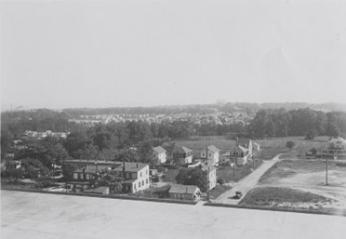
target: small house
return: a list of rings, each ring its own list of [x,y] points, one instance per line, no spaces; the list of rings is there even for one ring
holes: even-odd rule
[[[183,200],[189,200],[196,201],[200,200],[201,193],[199,188],[198,187],[193,185],[188,185],[174,184],[170,186],[169,193],[170,198],[174,199]]]
[[[166,163],[167,159],[167,155],[166,151],[163,147],[159,146],[155,147],[154,146],[153,151],[155,159],[158,164],[162,164]]]
[[[175,164],[183,166],[192,163],[193,155],[193,151],[190,149],[184,146],[175,146],[173,150],[173,160]]]

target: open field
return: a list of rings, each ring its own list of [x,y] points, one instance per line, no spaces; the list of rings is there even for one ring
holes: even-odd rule
[[[279,153],[283,153],[282,157],[300,156],[304,157],[306,152],[313,148],[317,149],[324,146],[328,143],[329,138],[325,136],[321,136],[317,137],[313,140],[305,140],[303,136],[297,137],[281,137],[271,138],[256,140],[261,146],[261,151],[257,157],[264,159],[270,159]],[[290,151],[286,146],[287,141],[292,141],[295,143],[295,147]]]
[[[299,159],[297,160],[284,160],[279,162],[275,165],[261,178],[260,183],[263,184],[270,184],[293,185],[320,186],[322,186],[325,184],[325,161],[319,160],[305,160]],[[338,166],[335,161],[329,160],[328,165],[328,170],[329,174],[328,181],[330,186],[337,186],[346,188],[346,167]]]
[[[320,160],[290,159],[292,160],[283,160],[275,165],[262,176],[257,187],[252,190],[246,197],[242,203],[249,205],[251,204],[256,205],[261,204],[264,202],[273,206],[283,206],[295,208],[310,206],[314,208],[333,208],[346,209],[346,167],[338,166],[336,162],[330,161],[328,165],[328,186],[325,185],[325,162]],[[310,197],[306,197],[307,193],[315,194],[314,199],[309,202],[305,199]],[[292,195],[296,195],[297,202],[291,201],[288,191],[292,193]],[[318,202],[314,200],[318,198]],[[277,197],[279,195],[282,197]]]
[[[294,238],[317,239],[321,238],[342,239],[346,233],[346,218],[324,215],[300,214],[295,213],[228,208],[185,205],[134,201],[128,200],[108,199],[48,194],[5,191],[1,191],[1,238],[6,239],[18,238],[33,239],[63,239],[125,238],[139,238],[144,239],[167,238],[243,238],[290,239]]]

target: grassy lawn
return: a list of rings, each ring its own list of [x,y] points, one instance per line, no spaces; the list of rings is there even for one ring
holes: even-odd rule
[[[252,172],[253,170],[252,168],[253,166],[251,162],[250,164],[239,167],[236,167],[235,170],[230,166],[220,166],[217,170],[217,177],[218,179],[222,179],[226,182],[234,181],[235,182],[239,181],[242,178],[246,176]],[[261,165],[262,161],[263,160],[257,159],[255,162],[255,168],[259,167]]]
[[[259,183],[264,184],[268,184],[275,183],[285,178],[300,174],[309,176],[313,173],[320,172],[325,172],[325,162],[318,160],[301,160],[284,160],[276,164],[263,175],[259,182]],[[346,172],[346,167],[338,166],[336,162],[330,161],[328,163],[328,168],[330,171],[334,170],[340,172]],[[304,181],[299,182],[304,184]]]
[[[294,189],[278,187],[259,187],[251,190],[244,198],[239,205],[250,206],[280,206],[284,207],[285,205],[291,207],[291,203],[295,203],[298,207],[300,203],[309,203],[313,204],[324,203],[328,203],[332,201],[332,200],[319,195]]]
[[[216,187],[209,192],[209,195],[211,199],[215,199],[216,198],[226,191],[230,189],[231,189],[231,187],[226,185],[217,185]]]
[[[270,159],[279,153],[283,153],[282,157],[286,158],[291,157],[304,156],[306,152],[313,148],[320,148],[328,142],[329,138],[325,136],[321,136],[317,137],[313,140],[305,140],[303,136],[299,137],[283,137],[271,138],[256,140],[261,146],[261,152],[256,156],[263,159]],[[292,141],[295,143],[295,147],[290,151],[286,146],[287,141]]]
[[[176,183],[176,182],[175,178],[178,173],[179,173],[179,169],[168,169],[166,173],[165,171],[165,176],[163,177],[163,181],[165,182],[169,182]]]

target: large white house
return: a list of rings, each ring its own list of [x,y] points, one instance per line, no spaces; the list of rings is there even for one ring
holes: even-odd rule
[[[201,151],[200,156],[202,159],[206,160],[209,164],[214,165],[218,165],[220,156],[220,150],[216,147],[214,145],[210,145]]]
[[[134,193],[150,188],[149,171],[149,166],[148,164],[133,162],[104,161],[86,160],[66,160],[65,163],[77,165],[78,169],[73,172],[73,176],[74,184],[78,185],[82,182],[88,181],[97,178],[99,174],[106,173],[110,173],[118,178],[122,186],[122,192],[127,193]]]
[[[153,150],[155,158],[159,164],[161,164],[166,163],[167,159],[167,156],[166,151],[163,147],[159,146],[155,147],[154,146]]]

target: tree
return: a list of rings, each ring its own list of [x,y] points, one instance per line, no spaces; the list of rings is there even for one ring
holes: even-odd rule
[[[63,178],[65,182],[73,180],[73,173],[75,170],[75,166],[74,166],[71,164],[63,164],[62,166],[62,170],[64,178]]]
[[[327,128],[327,132],[326,133],[329,137],[333,137],[335,138],[339,136],[340,134],[340,132],[338,128],[335,124],[329,124]]]
[[[19,168],[8,168],[0,175],[2,176],[9,177],[14,179],[14,182],[16,182],[19,180],[17,179],[23,178],[24,174],[24,173],[23,169]]]
[[[33,178],[37,178],[39,177],[48,175],[49,170],[48,169],[40,160],[32,158],[23,158],[25,159],[21,159],[21,163],[24,170],[24,174],[26,177]]]
[[[291,150],[295,145],[296,144],[292,141],[287,141],[286,146],[288,148]]]
[[[13,134],[8,129],[2,128],[1,131],[1,158],[8,152],[13,141]]]
[[[310,129],[307,133],[305,137],[306,140],[313,140],[316,136],[317,134],[316,130],[312,129]]]
[[[95,134],[92,138],[93,138],[93,142],[95,146],[96,145],[100,151],[104,150],[105,149],[109,149],[110,147],[111,141],[111,137],[112,139],[110,132],[105,129],[99,128]]]
[[[194,185],[198,186],[201,190],[201,191],[205,192],[208,190],[208,186],[209,182],[208,181],[207,172],[198,167],[190,169],[188,168],[182,168],[179,172],[176,177],[176,181],[180,184],[189,185]]]
[[[95,159],[97,155],[97,150],[91,139],[87,134],[85,131],[80,131],[76,132],[72,132],[67,138],[64,145],[68,152],[71,157],[79,159],[81,158],[88,159]]]
[[[146,141],[144,142],[143,142],[139,145],[138,152],[139,160],[144,163],[150,163],[150,165],[155,165],[156,163],[157,162],[153,162],[154,156],[153,149],[152,149],[153,147],[151,143],[152,142]]]

